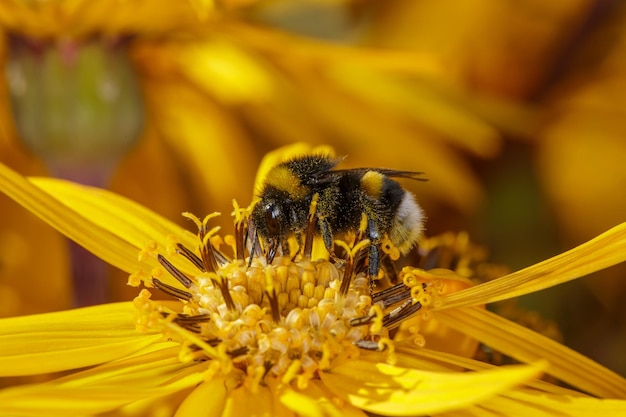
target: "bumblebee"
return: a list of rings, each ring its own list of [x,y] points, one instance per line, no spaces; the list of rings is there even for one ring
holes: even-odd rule
[[[264,245],[268,263],[272,262],[278,250],[286,250],[288,238],[295,237],[300,245],[304,236],[310,233],[310,210],[312,202],[317,202],[313,215],[314,225],[314,235],[321,237],[327,250],[333,255],[333,237],[361,231],[370,241],[368,257],[370,276],[377,276],[380,267],[381,253],[381,244],[386,238],[403,254],[407,253],[421,236],[423,231],[424,214],[414,197],[392,178],[406,178],[425,181],[421,172],[414,172],[375,168],[362,168],[341,170],[333,169],[342,161],[325,155],[306,155],[278,164],[269,171],[251,213],[251,220],[256,238]]]

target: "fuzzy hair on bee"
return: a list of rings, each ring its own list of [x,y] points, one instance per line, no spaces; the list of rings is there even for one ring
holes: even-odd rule
[[[321,237],[327,250],[332,253],[334,238],[363,230],[370,243],[368,258],[370,276],[377,276],[380,266],[380,245],[386,237],[402,254],[406,254],[423,234],[424,215],[414,196],[392,178],[404,178],[425,181],[421,172],[402,171],[377,168],[363,168],[339,170],[334,168],[343,160],[324,155],[305,155],[288,160],[273,167],[268,173],[251,213],[251,220],[256,237],[265,248],[268,263],[272,262],[278,250],[286,248],[289,237],[295,237],[300,245],[309,225],[309,215],[312,202],[316,199],[317,203],[314,213],[315,226],[314,234]]]

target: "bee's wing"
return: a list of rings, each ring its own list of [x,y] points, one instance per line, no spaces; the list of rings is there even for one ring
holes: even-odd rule
[[[334,170],[324,173],[329,175],[347,173],[357,173],[363,175],[369,171],[373,171],[378,172],[386,176],[390,177],[411,179],[421,181],[428,181],[428,179],[419,176],[426,174],[423,172],[403,171],[390,169],[380,168],[354,168],[356,169]]]

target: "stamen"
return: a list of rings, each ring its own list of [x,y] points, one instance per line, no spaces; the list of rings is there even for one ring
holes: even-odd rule
[[[160,264],[176,279],[186,288],[190,288],[193,283],[191,279],[169,262],[165,257],[158,253],[157,258]]]
[[[152,278],[152,281],[155,287],[161,291],[171,296],[175,297],[179,299],[188,301],[192,298],[192,294],[183,290],[177,288],[164,283],[156,278]]]
[[[222,296],[226,305],[229,310],[234,310],[236,307],[229,289],[228,281],[225,277],[220,274],[210,273],[209,275],[214,284],[219,288]]]
[[[165,317],[174,316],[173,321],[182,327],[186,329],[195,333],[201,333],[202,329],[201,324],[208,322],[210,319],[210,315],[200,315],[190,316],[183,313],[177,314],[172,314],[163,312],[162,315]],[[219,342],[219,340],[216,341]]]
[[[234,198],[232,201],[234,209],[232,213],[235,219],[235,259],[243,261],[245,257],[245,237],[247,230],[247,223],[246,221],[248,210],[240,207]]]
[[[200,255],[203,264],[206,270],[211,271],[218,271],[220,267],[215,256],[215,251],[207,236],[206,236],[201,240],[200,251]]]
[[[377,292],[372,295],[372,303],[383,302],[383,308],[386,308],[392,305],[405,300],[411,297],[411,288],[406,286],[404,283],[400,283],[384,290]]]
[[[345,250],[347,257],[344,269],[344,273],[340,289],[340,294],[344,296],[348,293],[354,270],[354,259],[358,256],[360,252],[366,249],[371,242],[367,239],[361,241],[355,245],[351,248],[344,242],[340,240],[336,240],[334,243]]]
[[[228,354],[230,356],[233,358],[247,354],[249,352],[249,348],[246,346],[242,346],[242,347],[229,351]]]
[[[373,351],[381,351],[381,347],[379,343],[377,341],[367,340],[359,340],[354,344],[358,347],[362,349]]]
[[[204,323],[210,321],[210,315],[206,314],[200,315],[192,315],[192,316],[182,313],[178,313],[174,321],[180,324],[191,324]]]
[[[201,259],[197,255],[180,243],[177,243],[177,248],[178,248],[177,252],[183,256],[191,262],[198,269],[203,272],[207,272],[207,271]]]
[[[271,291],[266,291],[266,294],[269,301],[272,318],[275,323],[279,323],[280,321],[280,311],[279,306],[278,297],[274,288],[273,287]]]
[[[354,327],[362,325],[369,324],[376,316],[376,314],[370,314],[370,315],[354,318],[349,321],[350,325]]]
[[[412,300],[408,300],[397,308],[393,310],[383,318],[383,326],[391,329],[397,327],[400,323],[402,321],[415,313],[421,309],[422,305],[420,302],[412,303]]]

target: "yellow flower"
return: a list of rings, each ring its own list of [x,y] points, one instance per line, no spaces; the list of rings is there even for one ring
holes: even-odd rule
[[[211,215],[203,219],[185,215],[197,225],[197,234],[191,233],[134,202],[107,191],[52,179],[22,177],[0,164],[0,189],[20,204],[108,262],[131,274],[129,284],[155,288],[172,296],[170,300],[156,301],[154,290],[142,289],[134,301],[0,320],[0,375],[13,376],[72,370],[69,374],[45,383],[10,387],[0,391],[0,413],[10,415],[90,415],[118,409],[143,414],[157,405],[161,414],[183,416],[266,416],[413,415],[598,415],[618,416],[626,413],[626,381],[598,364],[549,339],[483,309],[481,305],[544,289],[626,260],[626,223],[579,247],[538,264],[480,285],[470,286],[466,275],[473,269],[464,257],[455,270],[406,267],[400,274],[401,283],[373,293],[362,272],[344,273],[354,267],[353,260],[367,242],[337,243],[348,252],[344,261],[333,263],[324,259],[312,260],[304,253],[278,258],[269,266],[261,255],[247,260],[245,246],[246,210],[235,207],[235,235],[219,236]],[[457,333],[448,339],[452,351],[462,337],[475,340],[520,361],[520,365],[497,367],[449,352],[444,342],[441,349],[429,349],[429,334],[455,329]],[[580,390],[580,392],[538,380],[543,371]],[[435,241],[421,245],[428,258],[428,246]],[[436,329],[425,330],[435,320]]]

